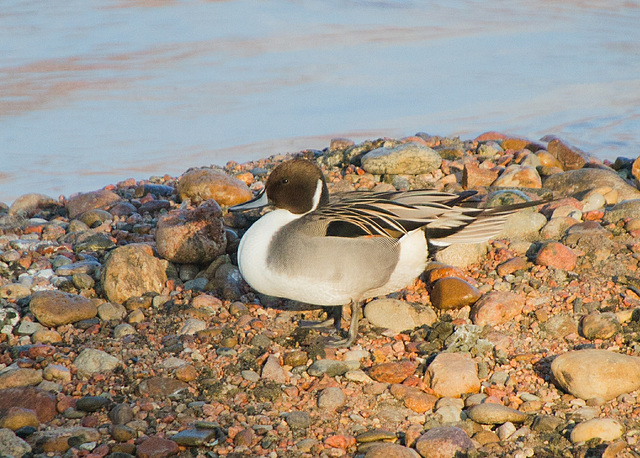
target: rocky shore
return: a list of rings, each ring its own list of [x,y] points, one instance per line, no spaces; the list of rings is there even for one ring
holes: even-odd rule
[[[602,162],[554,137],[531,141],[490,132],[470,141],[419,134],[403,139],[380,139],[359,144],[337,138],[323,151],[308,150],[247,163],[188,170],[180,177],[154,177],[143,181],[127,180],[97,191],[56,199],[35,193],[22,196],[9,206],[0,203],[0,456],[114,458],[252,456],[283,457],[621,457],[640,457],[640,190],[640,160],[619,158],[615,163]],[[298,320],[319,318],[323,312],[307,305],[257,294],[242,281],[235,259],[239,239],[259,213],[230,214],[226,207],[245,201],[262,188],[271,169],[283,161],[300,155],[316,161],[324,169],[331,192],[428,188],[456,192],[473,188],[489,206],[549,198],[550,202],[512,215],[499,239],[483,245],[452,246],[432,254],[434,261],[409,289],[367,303],[355,346],[337,351],[323,346],[323,333],[298,327]]]

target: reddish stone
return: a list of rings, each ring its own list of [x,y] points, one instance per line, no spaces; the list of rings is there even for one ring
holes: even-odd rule
[[[413,375],[417,365],[416,363],[409,361],[404,361],[400,362],[395,362],[383,363],[372,367],[369,373],[370,377],[379,382],[394,383],[402,383],[408,376]]]
[[[238,432],[233,439],[236,446],[250,446],[255,438],[255,434],[251,428],[245,428]]]
[[[55,397],[49,392],[33,387],[19,387],[0,390],[0,417],[2,413],[12,407],[20,407],[35,411],[38,419],[42,424],[51,421],[57,414],[55,402]]]
[[[577,148],[567,145],[557,138],[548,143],[547,151],[551,154],[561,163],[564,170],[574,170],[582,168],[587,163],[588,157],[584,152]]]
[[[465,278],[464,273],[459,269],[455,267],[444,264],[438,263],[431,263],[429,269],[424,273],[425,282],[429,285],[434,283],[440,279],[448,277],[455,277],[463,279]],[[438,264],[436,266],[432,267],[434,264]]]
[[[66,203],[66,207],[69,214],[69,218],[73,219],[88,210],[97,209],[107,210],[117,202],[121,200],[120,196],[109,190],[105,189],[101,190],[75,195],[68,199]]]
[[[549,241],[544,244],[536,256],[535,260],[535,264],[542,265],[564,270],[572,270],[575,268],[577,261],[577,255],[572,249],[556,241]]]
[[[179,452],[179,445],[173,441],[156,436],[152,436],[136,447],[136,454],[137,458],[163,458],[175,455]]]
[[[468,163],[464,165],[462,180],[462,185],[464,189],[473,189],[473,188],[490,186],[498,177],[498,171],[496,170],[484,168],[472,163]]]
[[[474,324],[479,325],[494,325],[506,322],[520,315],[524,306],[524,301],[523,297],[513,292],[501,291],[494,291],[485,295],[472,306],[470,317]]]
[[[324,445],[327,447],[344,449],[345,450],[351,447],[355,446],[356,442],[355,437],[346,435],[333,435],[324,440]]]
[[[526,260],[522,257],[514,257],[500,264],[497,268],[497,273],[501,276],[509,275],[519,270],[522,270],[526,268]]]
[[[474,143],[475,142],[500,141],[508,138],[507,136],[501,133],[493,131],[483,133],[474,139]]]

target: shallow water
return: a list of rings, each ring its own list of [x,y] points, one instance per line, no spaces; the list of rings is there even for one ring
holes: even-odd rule
[[[26,192],[39,192],[55,197],[99,188],[129,177],[142,178],[165,173],[178,175],[191,166],[240,162],[273,154],[328,146],[330,137],[345,136],[357,141],[382,136],[402,136],[420,132],[469,138],[490,129],[534,139],[552,133],[602,158],[637,157],[640,151],[640,4],[636,1],[597,0],[571,1],[480,0],[282,1],[82,1],[2,0],[0,11],[0,200],[9,203]]]

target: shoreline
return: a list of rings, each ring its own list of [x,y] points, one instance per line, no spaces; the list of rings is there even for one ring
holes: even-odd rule
[[[490,132],[471,140],[417,134],[403,139],[377,139],[357,143],[336,137],[325,150],[306,150],[218,168],[193,168],[178,178],[166,175],[147,180],[128,180],[59,200],[36,194],[21,196],[9,207],[0,206],[0,454],[99,458],[135,456],[331,456],[428,456],[447,447],[463,456],[558,456],[562,454],[631,457],[640,453],[640,193],[637,186],[639,168],[633,158],[602,162],[552,136],[537,142]],[[261,189],[272,167],[298,154],[319,162],[332,192],[426,188],[455,192],[473,189],[490,205],[554,196],[555,201],[511,216],[501,236],[484,246],[451,246],[434,254],[428,270],[407,289],[367,303],[360,335],[353,348],[337,350],[323,347],[323,333],[298,328],[297,320],[319,317],[321,310],[253,292],[241,278],[234,258],[241,235],[258,214],[228,214],[226,207],[242,202]]]

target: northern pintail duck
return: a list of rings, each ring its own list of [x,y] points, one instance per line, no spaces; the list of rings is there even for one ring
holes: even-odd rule
[[[261,293],[322,306],[340,306],[334,315],[335,325],[340,330],[342,305],[351,304],[351,319],[346,338],[329,341],[328,346],[339,347],[350,346],[356,338],[362,303],[366,299],[389,294],[410,285],[424,270],[428,260],[428,243],[444,246],[454,243],[477,243],[487,241],[496,236],[502,228],[505,218],[519,209],[539,203],[535,202],[483,209],[459,205],[476,192],[465,192],[460,195],[431,190],[420,190],[377,192],[350,192],[330,196],[322,171],[312,162],[302,159],[293,159],[277,166],[269,176],[264,189],[254,200],[230,208],[235,211],[261,207],[271,203],[276,209],[261,217],[244,234],[238,247],[238,263],[241,274],[251,287]]]

